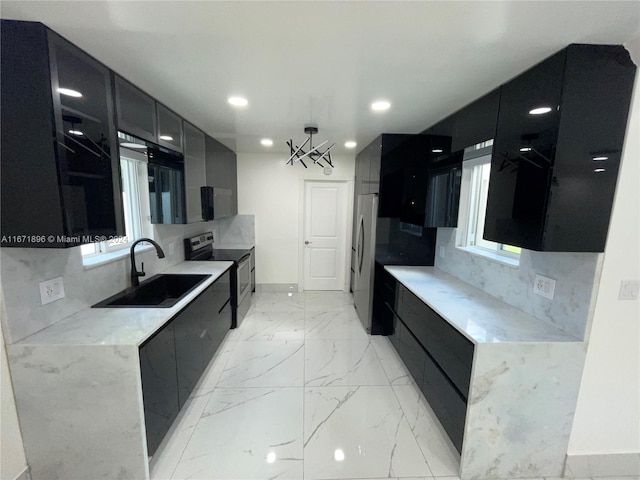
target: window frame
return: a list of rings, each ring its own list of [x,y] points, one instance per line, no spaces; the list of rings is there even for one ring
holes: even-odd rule
[[[144,200],[149,198],[148,187],[148,165],[146,153],[120,148],[119,155],[120,160],[119,164],[123,197],[122,202],[125,219],[125,235],[122,241],[108,241],[98,242],[81,246],[81,255],[86,266],[101,262],[102,259],[106,260],[120,258],[119,252],[129,248],[134,241],[143,237],[153,238],[153,229],[150,223],[150,209],[149,202]],[[93,247],[93,251],[89,250]]]
[[[505,244],[485,240],[482,236],[484,228],[484,212],[479,212],[480,204],[484,202],[486,211],[486,198],[482,198],[483,191],[488,194],[488,185],[489,179],[480,167],[487,165],[490,171],[492,147],[492,140],[465,149],[465,157],[463,161],[459,216],[456,243],[456,247],[480,255],[515,266],[519,264],[521,254],[505,250]],[[487,183],[485,189],[477,187],[484,179]]]

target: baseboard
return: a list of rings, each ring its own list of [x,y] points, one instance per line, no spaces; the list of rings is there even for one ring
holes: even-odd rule
[[[31,480],[31,477],[30,472],[28,466],[25,466],[23,471],[14,478],[14,480]]]
[[[593,478],[604,477],[627,477],[636,478],[640,477],[640,453],[627,453],[623,454],[605,454],[583,455],[567,455],[564,473],[564,478],[582,478],[589,477]]]
[[[288,284],[268,283],[263,284],[256,284],[256,293],[260,292],[281,293],[288,293],[286,292],[294,293],[298,293],[298,284],[294,283]]]

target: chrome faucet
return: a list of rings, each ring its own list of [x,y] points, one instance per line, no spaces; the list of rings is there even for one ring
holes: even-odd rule
[[[144,268],[144,264],[142,261],[141,272],[137,272],[135,261],[135,255],[134,250],[137,245],[142,242],[146,242],[150,243],[155,247],[157,254],[158,258],[164,258],[165,254],[159,244],[157,244],[154,240],[147,238],[142,238],[135,241],[132,245],[130,249],[131,265],[131,281],[132,287],[137,287],[139,284],[139,277],[145,276]]]

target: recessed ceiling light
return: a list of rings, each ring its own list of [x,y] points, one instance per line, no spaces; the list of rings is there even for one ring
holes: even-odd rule
[[[532,150],[532,147],[522,147],[518,150],[521,152],[528,152]]]
[[[432,149],[432,153],[442,153],[443,151],[443,150],[439,148],[434,148],[436,149]]]
[[[344,461],[345,457],[344,451],[341,449],[336,449],[334,452],[334,459],[339,462]]]
[[[593,157],[593,161],[601,161],[608,160],[608,157],[606,156],[595,156],[597,157]]]
[[[228,101],[231,105],[236,106],[244,106],[248,105],[248,101],[246,98],[234,96],[228,98]]]
[[[57,90],[60,94],[73,97],[82,97],[82,93],[78,92],[78,91],[66,88],[58,88]]]
[[[173,137],[168,135],[160,135],[159,139],[166,141],[172,141],[173,139]]]
[[[593,170],[595,171],[593,172],[600,173],[605,171],[605,169],[603,168],[598,168]]]
[[[389,101],[384,100],[380,100],[373,102],[371,105],[371,109],[375,111],[384,111],[390,108],[391,105]]]
[[[124,142],[119,144],[122,147],[133,149],[146,149],[146,145],[142,144],[135,143],[129,142]]]
[[[72,130],[74,129],[70,130],[69,129],[69,133],[74,135],[81,136],[83,135],[83,132],[78,130]]]
[[[349,141],[345,142],[344,146],[349,149],[355,148],[357,145],[358,144],[354,141]]]
[[[548,113],[553,109],[550,107],[545,106],[543,107],[538,107],[533,109],[529,111],[529,114],[534,115],[540,115]]]
[[[265,146],[269,147],[273,145],[273,140],[269,138],[264,138],[259,142],[264,146]]]

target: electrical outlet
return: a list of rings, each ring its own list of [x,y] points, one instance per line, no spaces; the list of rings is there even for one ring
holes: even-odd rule
[[[446,247],[444,246],[439,246],[439,255],[441,258],[445,258],[446,251]]]
[[[63,281],[63,277],[58,277],[53,279],[42,282],[39,283],[40,288],[41,304],[44,305],[65,297]]]
[[[554,296],[555,286],[556,283],[555,280],[550,278],[539,275],[536,275],[534,282],[533,290],[535,294],[539,295],[552,300]]]
[[[640,281],[636,280],[623,280],[620,284],[619,296],[619,300],[637,300],[639,297],[640,285]]]

